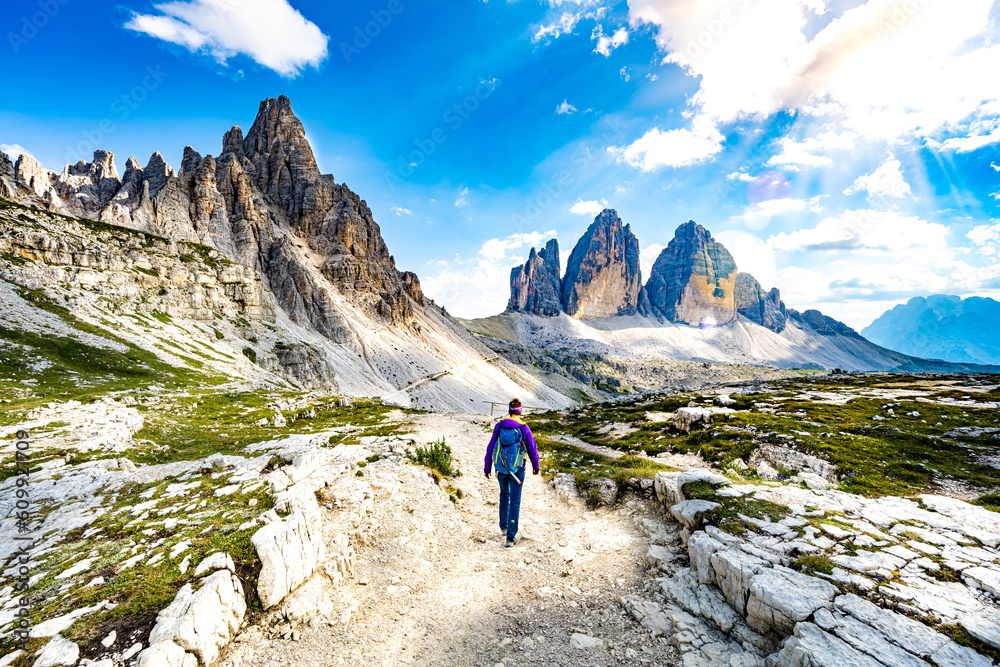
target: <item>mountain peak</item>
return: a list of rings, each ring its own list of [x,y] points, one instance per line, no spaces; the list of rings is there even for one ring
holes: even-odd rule
[[[571,252],[562,286],[562,306],[566,313],[577,318],[598,318],[635,314],[639,308],[642,287],[639,260],[639,245],[629,226],[624,226],[616,211],[612,209],[604,209],[595,219]]]
[[[646,286],[653,312],[671,321],[693,324],[721,324],[734,321],[736,317],[735,289],[737,268],[733,257],[721,243],[716,242],[707,229],[691,220],[677,227],[675,236],[657,258]]]

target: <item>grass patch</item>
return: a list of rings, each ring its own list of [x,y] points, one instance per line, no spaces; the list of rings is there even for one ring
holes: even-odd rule
[[[733,534],[740,535],[755,528],[739,515],[756,519],[777,522],[791,514],[791,510],[786,506],[770,501],[744,497],[717,496],[719,487],[708,482],[697,481],[685,484],[682,489],[685,498],[706,500],[721,505],[704,515],[703,520],[706,524],[711,524]]]
[[[257,357],[256,351],[249,347],[244,347],[242,352],[252,363],[256,363]]]
[[[442,437],[437,441],[433,442],[425,447],[416,447],[410,459],[416,463],[425,466],[431,471],[436,483],[440,483],[441,479],[460,476],[462,474],[455,465],[450,446],[446,444],[446,438]]]
[[[981,506],[989,510],[1000,513],[1000,493],[991,493],[982,495],[975,500],[974,504]]]
[[[794,561],[793,560],[792,567],[797,570],[812,575],[819,573],[830,575],[833,571],[834,565],[830,557],[824,554],[812,554],[802,556]]]

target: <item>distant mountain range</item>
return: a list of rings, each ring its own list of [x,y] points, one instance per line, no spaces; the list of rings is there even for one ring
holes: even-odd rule
[[[926,298],[916,297],[887,311],[862,331],[862,335],[877,344],[910,355],[959,363],[1000,364],[1000,302],[986,297],[970,297],[963,299],[957,296],[933,295]]]
[[[511,350],[538,365],[546,365],[545,359],[535,359],[539,351],[560,354],[567,350],[604,359],[655,359],[701,360],[791,368],[922,371],[982,371],[983,355],[955,358],[953,363],[923,359],[924,351],[899,349],[892,334],[874,343],[841,322],[816,310],[797,311],[785,306],[778,288],[765,289],[753,275],[739,271],[735,257],[702,226],[693,221],[683,222],[657,258],[645,283],[639,265],[639,241],[614,210],[604,209],[595,219],[572,249],[564,275],[560,276],[559,243],[552,239],[540,250],[532,249],[525,264],[513,268],[510,276],[511,296],[505,313],[491,318],[462,322],[489,346],[505,355]]]

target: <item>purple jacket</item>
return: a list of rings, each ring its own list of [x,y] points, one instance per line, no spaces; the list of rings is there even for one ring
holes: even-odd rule
[[[498,438],[500,426],[513,427],[520,427],[522,435],[523,441],[526,445],[527,452],[532,464],[533,472],[537,473],[540,469],[537,447],[529,427],[521,421],[514,418],[505,418],[495,425],[492,436],[487,449],[484,464],[484,473],[490,473],[492,469],[492,460],[493,450]]]

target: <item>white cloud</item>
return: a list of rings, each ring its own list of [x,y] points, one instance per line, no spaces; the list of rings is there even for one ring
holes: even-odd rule
[[[841,151],[853,148],[859,135],[851,132],[836,133],[829,131],[818,133],[799,142],[791,137],[782,137],[778,142],[781,152],[771,157],[766,164],[770,166],[782,166],[793,169],[801,166],[808,167],[823,167],[831,165],[833,161],[827,154],[833,151]]]
[[[583,201],[581,197],[569,210],[572,214],[590,216],[596,216],[608,206],[607,200],[603,198],[600,202],[596,201]]]
[[[703,116],[698,116],[692,122],[690,128],[685,128],[662,131],[658,128],[651,129],[645,135],[628,146],[620,148],[612,146],[608,148],[609,154],[615,155],[618,162],[625,162],[644,171],[652,171],[662,166],[679,167],[697,164],[708,160],[722,150],[723,136],[711,120]]]
[[[21,154],[26,154],[32,157],[34,157],[29,151],[19,144],[12,144],[0,143],[0,150],[8,155],[12,162],[16,162],[18,158]]]
[[[511,268],[525,262],[528,248],[543,245],[545,241],[556,236],[554,231],[542,232],[516,233],[502,239],[494,238],[483,242],[476,256],[469,259],[458,257],[451,261],[437,260],[427,264],[438,271],[421,281],[423,292],[459,317],[473,318],[493,315],[503,311],[510,299],[509,282]]]
[[[392,207],[391,210],[395,212],[399,216],[404,215],[402,214],[408,215],[412,215],[412,210],[402,207]]]
[[[775,249],[754,234],[735,231],[722,231],[714,237],[729,250],[735,259],[739,271],[752,274],[766,290],[776,286],[783,287],[777,282],[776,255]]]
[[[577,112],[577,108],[573,105],[568,103],[568,99],[564,99],[564,100],[561,104],[557,106],[555,113],[561,115],[568,115]]]
[[[454,204],[455,207],[466,207],[470,205],[470,204],[466,198],[470,191],[468,187],[461,190]]]
[[[730,173],[726,176],[727,180],[736,180],[742,182],[753,182],[754,179],[755,178],[744,172],[739,171]]]
[[[652,272],[652,267],[658,257],[666,245],[657,243],[653,243],[640,250],[640,269],[643,280],[648,279]]]
[[[653,82],[657,81],[658,79],[659,78],[657,74],[651,72],[646,74],[646,78]]]
[[[581,13],[565,12],[560,15],[558,19],[547,25],[540,25],[538,29],[532,37],[532,41],[535,42],[548,38],[556,39],[565,34],[572,34],[575,27],[582,17]]]
[[[988,145],[994,144],[1000,142],[1000,127],[994,127],[991,131],[981,134],[971,134],[967,136],[954,137],[949,138],[942,142],[933,141],[928,141],[928,144],[935,148],[963,153],[971,152]]]
[[[623,66],[619,72],[620,75],[626,82],[630,80],[631,76],[630,70],[627,66]]]
[[[720,123],[748,116],[766,117],[781,109],[797,109],[807,116],[855,132],[865,138],[894,142],[904,137],[981,137],[953,147],[957,150],[997,139],[980,129],[1000,115],[1000,79],[981,73],[1000,70],[1000,43],[994,37],[995,26],[990,16],[993,0],[922,0],[914,3],[895,0],[866,0],[832,18],[817,33],[814,13],[825,11],[827,3],[821,0],[772,0],[762,3],[715,0],[629,0],[631,25],[652,24],[665,61],[676,64],[700,83],[690,105]]]
[[[755,202],[745,208],[742,214],[737,218],[752,230],[762,230],[770,224],[772,217],[791,212],[800,212],[808,209],[814,212],[820,212],[822,209],[819,196],[806,200],[788,197],[773,198]]]
[[[992,161],[990,166],[996,171],[1000,172],[1000,165],[997,165],[994,161],[993,163]]]
[[[977,226],[967,233],[966,237],[976,244],[980,246],[991,243],[1000,243],[1000,222],[992,225],[983,225]]]
[[[838,217],[825,218],[813,228],[800,230],[789,233],[783,232],[768,239],[769,245],[780,251],[849,251],[855,254],[905,254],[916,249],[939,251],[948,247],[949,228],[944,225],[925,221],[915,216],[906,216],[892,210],[861,209],[846,211]]]
[[[226,0],[177,0],[154,5],[157,14],[134,13],[124,27],[184,47],[193,52],[206,52],[222,64],[235,55],[244,55],[285,77],[294,77],[307,67],[318,67],[327,56],[328,37],[313,23],[306,19],[285,0],[241,0],[237,3]]]
[[[911,190],[902,173],[900,161],[890,155],[874,172],[858,177],[851,186],[844,190],[844,194],[849,195],[863,190],[868,192],[869,197],[888,197],[901,198],[911,194]]]
[[[597,42],[593,51],[608,58],[615,49],[628,43],[629,39],[629,33],[626,27],[619,28],[610,36],[604,34],[602,25],[598,25],[591,34],[591,39]]]

